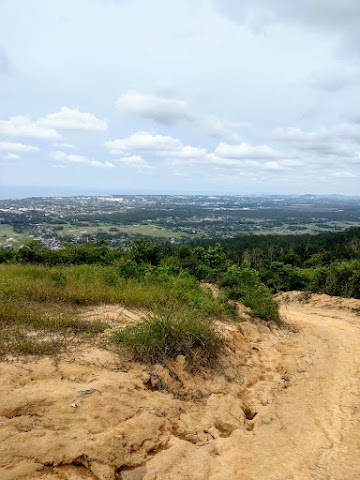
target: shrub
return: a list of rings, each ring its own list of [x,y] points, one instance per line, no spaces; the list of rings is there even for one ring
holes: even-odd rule
[[[270,290],[260,281],[258,273],[253,269],[246,267],[241,269],[233,264],[228,270],[219,283],[220,288],[224,288],[226,295],[233,300],[240,300],[243,304],[251,309],[253,315],[265,320],[273,321],[279,324],[281,322],[277,303],[273,299]]]
[[[200,366],[213,366],[223,344],[221,337],[215,331],[211,320],[200,317],[192,312],[187,312],[177,315],[170,311],[166,311],[160,314],[155,315],[140,323],[117,332],[113,335],[112,340],[121,347],[128,349],[135,360],[148,363],[166,362],[166,360],[175,358],[179,355],[185,355],[191,368],[196,368]]]
[[[120,264],[118,268],[119,275],[125,278],[139,278],[144,275],[146,268],[142,266],[140,266],[134,261],[129,259]]]
[[[131,249],[131,256],[136,263],[146,263],[154,265],[158,265],[163,255],[163,250],[161,245],[155,243],[148,240],[135,240]]]

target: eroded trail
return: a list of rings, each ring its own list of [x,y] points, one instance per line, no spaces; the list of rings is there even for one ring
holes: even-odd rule
[[[294,343],[300,356],[295,356],[292,366],[287,343],[282,346],[283,352],[290,363],[287,372],[290,381],[289,388],[277,396],[267,412],[262,415],[254,429],[254,435],[250,438],[246,438],[242,450],[253,453],[251,461],[247,455],[239,462],[239,470],[243,474],[238,478],[265,479],[283,479],[360,480],[360,318],[351,310],[352,300],[338,300],[316,294],[309,303],[300,303],[294,300],[283,304],[282,311],[289,324],[300,330]],[[300,372],[295,363],[295,359],[303,361],[304,371]]]
[[[61,359],[15,360],[0,363],[0,480],[268,480],[360,480],[360,302],[315,295],[305,302],[298,301],[304,296],[295,292],[281,298],[282,312],[289,327],[271,330],[262,323],[224,323],[218,325],[226,339],[226,352],[216,372],[203,372],[193,375],[185,368],[184,359],[179,357],[169,368],[120,363],[117,354],[96,348],[78,348]],[[106,316],[115,326],[138,320],[142,314],[133,315],[121,308],[108,307],[91,313]]]

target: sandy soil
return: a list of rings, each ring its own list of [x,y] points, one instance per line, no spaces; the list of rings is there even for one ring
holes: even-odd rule
[[[282,312],[288,325],[281,329],[270,329],[262,323],[218,324],[226,339],[226,351],[215,372],[192,374],[187,371],[182,356],[168,368],[157,366],[151,368],[122,360],[114,353],[95,347],[84,347],[55,360],[51,358],[14,360],[0,363],[0,480],[209,480],[291,480],[341,480],[360,480],[360,317],[354,309],[359,309],[360,302],[317,295],[304,302],[299,302],[304,295],[293,292],[281,298]],[[104,315],[115,325],[136,321],[143,316],[143,312],[131,312],[113,307],[103,307],[90,314],[97,318]]]

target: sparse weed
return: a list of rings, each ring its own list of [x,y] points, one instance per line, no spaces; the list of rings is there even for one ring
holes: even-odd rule
[[[312,296],[312,293],[307,291],[305,291],[298,295],[298,301],[304,303],[308,303]]]
[[[93,337],[107,328],[106,324],[102,322],[91,322],[77,318],[77,310],[64,305],[59,310],[59,306],[52,303],[41,303],[7,300],[3,298],[0,302],[0,357],[7,354],[18,355],[51,355],[56,354],[63,350],[70,338],[76,335],[81,337],[85,340]]]

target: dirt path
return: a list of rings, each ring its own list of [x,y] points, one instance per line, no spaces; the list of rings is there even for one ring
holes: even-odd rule
[[[289,327],[282,329],[269,329],[263,323],[219,324],[226,339],[226,352],[215,373],[203,372],[193,375],[184,368],[184,359],[180,357],[168,369],[158,366],[151,368],[121,361],[116,354],[96,348],[77,349],[61,359],[17,360],[0,363],[0,480],[286,480],[360,480],[360,330],[359,301],[331,298],[324,295],[313,296],[307,303],[299,302],[300,294],[292,293],[281,300],[283,314]],[[112,309],[108,314],[116,325],[136,320],[129,313]],[[99,310],[92,314],[105,314]]]
[[[246,438],[241,450],[247,453],[239,457],[239,478],[258,479],[282,479],[355,480],[360,480],[360,318],[349,309],[354,301],[339,301],[339,309],[336,305],[336,300],[325,296],[317,295],[308,303],[302,304],[294,300],[283,304],[282,311],[289,324],[300,330],[295,343],[306,365],[303,373],[298,370],[295,363],[291,366],[290,352],[284,344],[283,351],[290,361],[288,372],[290,382],[288,389],[279,395],[255,428],[253,437]]]

